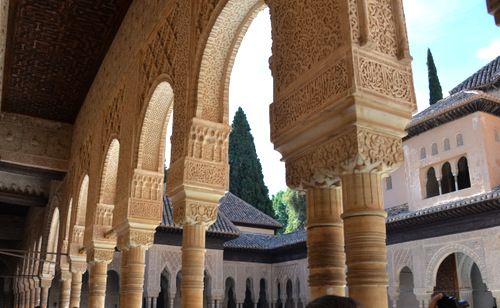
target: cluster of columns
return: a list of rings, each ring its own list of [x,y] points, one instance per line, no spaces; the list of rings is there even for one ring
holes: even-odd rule
[[[387,296],[388,276],[386,270],[385,225],[386,214],[383,207],[383,199],[381,185],[381,175],[376,173],[352,173],[343,175],[333,184],[310,188],[306,190],[307,218],[307,236],[309,267],[309,283],[312,299],[325,294],[346,295],[346,281],[349,295],[361,301],[368,307],[382,307],[387,306]]]

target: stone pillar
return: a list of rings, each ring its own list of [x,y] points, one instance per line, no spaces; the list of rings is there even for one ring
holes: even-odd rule
[[[157,308],[157,301],[158,297],[153,297],[152,300],[152,308]]]
[[[303,192],[310,187],[323,187],[334,179],[341,178],[343,202],[343,215],[345,249],[348,271],[346,280],[350,296],[362,301],[366,308],[388,307],[387,294],[388,276],[386,271],[385,226],[385,214],[382,200],[381,177],[398,167],[403,159],[402,138],[406,133],[404,129],[416,107],[404,17],[401,0],[378,1],[374,0],[319,0],[306,3],[296,2],[296,10],[285,10],[290,5],[288,0],[269,0],[273,30],[273,55],[270,62],[274,83],[274,100],[270,107],[271,137],[275,149],[281,153],[286,165],[287,186]],[[329,230],[324,237],[337,238]],[[307,37],[318,37],[313,45]],[[322,11],[322,18],[317,18],[316,12]],[[322,255],[322,263],[327,264]],[[330,28],[333,23],[337,29]]]
[[[35,299],[34,303],[35,307],[38,306],[40,306],[40,295],[41,289],[40,287],[36,287],[35,290]]]
[[[146,308],[151,308],[152,306],[152,299],[151,297],[147,297],[146,300]]]
[[[120,303],[124,308],[126,304],[127,288],[127,268],[128,270],[127,263],[127,256],[128,254],[126,252],[122,251],[122,256],[121,273],[120,302]]]
[[[64,308],[68,308],[70,307],[71,285],[71,273],[68,269],[64,269],[61,271],[60,286],[60,290],[59,307]]]
[[[346,248],[347,270],[347,281],[349,288],[349,296],[361,301],[367,307],[387,307],[387,297],[388,275],[386,269],[386,243],[385,222],[386,212],[384,211],[381,175],[377,173],[350,173],[342,176],[344,214],[343,214]]]
[[[442,192],[441,179],[442,178],[438,177],[436,179],[438,183],[439,193],[439,195],[442,195]]]
[[[181,307],[203,307],[203,288],[205,245],[205,233],[208,228],[217,218],[217,209],[221,198],[229,188],[229,168],[227,154],[229,135],[231,127],[227,124],[215,122],[205,119],[196,117],[189,120],[190,127],[184,136],[187,147],[185,152],[171,164],[167,174],[167,185],[166,192],[173,204],[173,220],[176,225],[183,227],[181,302]]]
[[[87,263],[83,260],[76,260],[73,256],[71,259],[70,269],[72,274],[71,285],[70,308],[80,307],[81,295],[82,280],[83,276],[87,268]]]
[[[340,217],[342,210],[342,198],[340,185],[328,187],[319,187],[308,189],[306,193],[307,217],[307,238],[309,269],[309,284],[311,291],[311,296],[313,299],[325,294],[344,296],[346,283],[345,276],[345,261],[344,244],[343,223]]]
[[[205,233],[208,227],[204,225],[184,225],[183,230],[182,260],[181,301],[181,307],[203,307],[203,290],[204,286],[203,282],[204,274],[205,242]]]
[[[110,261],[94,261],[90,262],[91,266],[89,278],[89,307],[98,308],[105,308],[106,281],[107,283],[107,266]]]
[[[53,277],[42,277],[40,284],[41,286],[41,295],[40,304],[41,308],[47,308],[48,304],[48,296],[50,285],[51,287]]]
[[[126,280],[122,282],[122,287],[126,288],[126,293],[120,293],[120,307],[141,307],[143,302],[144,280],[146,250],[152,246],[154,238],[154,231],[155,229],[149,226],[145,229],[135,229],[125,226],[125,229],[117,229],[118,243],[118,247],[122,252],[122,270],[125,269],[125,274]],[[123,265],[124,261],[127,264]]]

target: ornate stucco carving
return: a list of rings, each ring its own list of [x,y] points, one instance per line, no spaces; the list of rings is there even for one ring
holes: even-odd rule
[[[345,43],[346,37],[346,28],[342,20],[341,2],[337,0],[333,1],[329,0],[308,2],[296,1],[268,0],[272,18],[273,54],[271,68],[273,72],[275,92],[280,92],[316,64],[322,61]]]
[[[179,160],[172,164],[167,173],[167,194],[181,184],[201,185],[205,187],[227,190],[229,186],[228,180],[229,168],[227,154],[230,126],[198,119],[194,119],[191,126],[190,131],[189,138],[187,142],[188,146],[187,155],[184,161]]]
[[[189,225],[203,225],[207,227],[216,221],[217,217],[217,205],[205,203],[197,202],[185,202],[175,206],[173,210],[173,219],[174,223],[180,226]]]
[[[0,150],[0,155],[3,161],[8,161],[21,164],[38,166],[50,169],[61,170],[67,170],[72,132],[72,125],[29,117],[21,115],[2,112],[0,115],[0,142],[3,146]]]
[[[401,138],[388,135],[369,129],[357,127],[352,127],[339,135],[323,143],[312,148],[300,156],[292,160],[286,162],[287,181],[287,185],[296,189],[303,189],[308,186],[313,186],[317,184],[322,184],[329,179],[338,177],[342,173],[357,171],[386,173],[398,167],[403,158],[402,143]]]
[[[275,139],[282,135],[285,131],[290,129],[324,109],[334,100],[344,96],[346,91],[351,87],[352,81],[348,73],[348,64],[345,58],[340,58],[325,71],[316,77],[311,79],[307,84],[295,90],[292,94],[285,98],[270,105],[271,139]]]

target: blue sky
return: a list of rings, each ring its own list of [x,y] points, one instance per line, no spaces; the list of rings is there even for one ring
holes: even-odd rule
[[[487,14],[486,0],[403,0],[411,54],[413,58],[412,66],[417,103],[420,111],[428,107],[428,88],[426,59],[427,48],[431,48],[443,91],[444,97],[448,96],[448,91],[500,54],[500,27],[496,27],[493,16]],[[280,162],[281,155],[275,151],[270,141],[269,120],[269,105],[272,101],[272,78],[268,66],[268,59],[271,54],[271,43],[269,14],[267,10],[260,13],[252,23],[244,38],[237,55],[231,76],[230,89],[230,123],[237,109],[240,105],[247,115],[255,140],[258,155],[263,166],[264,180],[270,191],[270,196],[286,188],[284,163]]]

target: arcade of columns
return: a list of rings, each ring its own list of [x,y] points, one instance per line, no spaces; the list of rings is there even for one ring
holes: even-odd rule
[[[73,128],[68,172],[63,182],[55,183],[44,226],[48,229],[42,240],[31,236],[26,247],[44,246],[40,257],[50,262],[18,265],[18,274],[36,274],[37,278],[20,278],[14,281],[15,307],[47,306],[47,296],[56,266],[60,274],[60,307],[79,307],[82,276],[90,263],[90,307],[104,307],[107,267],[112,259],[115,247],[122,252],[120,307],[142,307],[145,253],[152,244],[155,230],[161,220],[164,146],[167,123],[173,110],[171,166],[168,171],[167,194],[173,202],[175,223],[183,227],[182,260],[182,307],[202,307],[205,245],[205,230],[216,220],[218,201],[228,189],[227,145],[229,132],[228,97],[229,77],[237,49],[250,22],[259,10],[268,5],[271,15],[273,44],[270,65],[274,80],[274,101],[270,107],[272,141],[285,160],[288,186],[305,193],[307,198],[307,234],[311,295],[333,294],[344,295],[347,283],[350,296],[361,301],[369,308],[387,307],[387,284],[385,234],[385,213],[383,209],[381,178],[402,163],[402,138],[405,126],[416,108],[403,10],[401,0],[268,0],[208,0],[200,1],[136,0],[132,4],[92,86]]]

